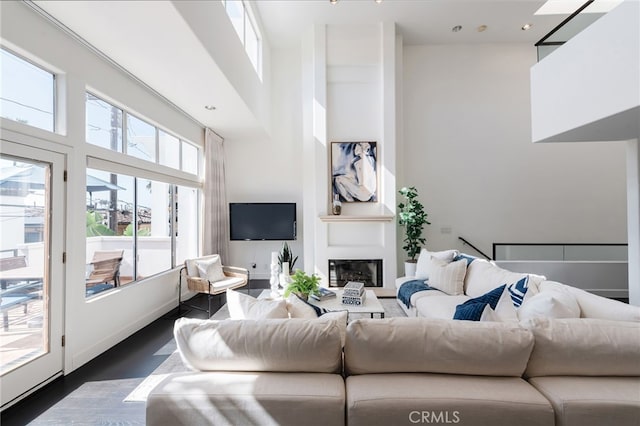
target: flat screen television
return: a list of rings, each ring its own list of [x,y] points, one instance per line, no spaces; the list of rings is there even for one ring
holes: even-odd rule
[[[230,229],[230,240],[296,240],[296,203],[229,203]]]

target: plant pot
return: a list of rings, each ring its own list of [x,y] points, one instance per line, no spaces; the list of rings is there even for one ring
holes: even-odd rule
[[[404,265],[405,269],[405,276],[408,277],[415,277],[416,273],[417,261],[405,261]]]
[[[307,294],[295,292],[294,294],[302,300],[304,301],[308,301],[308,299],[309,295]]]

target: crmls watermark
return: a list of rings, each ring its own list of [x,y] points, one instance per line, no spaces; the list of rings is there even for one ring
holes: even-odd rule
[[[409,414],[409,421],[414,424],[458,424],[461,420],[459,411],[411,411]]]

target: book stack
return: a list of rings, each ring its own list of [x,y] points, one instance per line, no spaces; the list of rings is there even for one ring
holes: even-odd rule
[[[351,305],[363,305],[366,297],[366,293],[364,287],[364,283],[360,282],[348,282],[343,289],[342,300],[342,304]]]
[[[318,294],[312,293],[311,292],[310,297],[318,301],[321,301],[329,299],[336,297],[336,293],[324,287],[320,287],[318,291],[320,292]]]

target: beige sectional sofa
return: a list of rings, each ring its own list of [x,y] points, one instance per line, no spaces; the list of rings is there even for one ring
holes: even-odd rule
[[[471,299],[476,298],[502,285],[510,285],[527,276],[528,292],[521,307],[513,311],[499,320],[524,320],[539,316],[554,318],[593,318],[640,322],[640,307],[635,306],[598,296],[580,289],[560,283],[547,280],[545,276],[508,271],[488,261],[460,254],[455,250],[432,252],[422,249],[418,259],[415,277],[401,277],[396,280],[396,291],[399,293],[403,284],[408,282],[426,280],[427,284],[437,289],[418,291],[411,295],[408,307],[399,297],[397,301],[409,317],[420,317],[436,319],[453,319],[457,306]],[[434,271],[441,273],[434,276]]]
[[[175,337],[184,362],[196,371],[170,375],[151,392],[147,401],[147,425],[399,425],[428,424],[577,426],[610,424],[636,426],[640,417],[640,323],[607,320],[535,319],[524,322],[479,322],[406,318],[355,320],[348,325],[343,348],[340,335],[342,323],[309,319],[282,319],[213,321],[181,319],[176,322]]]

